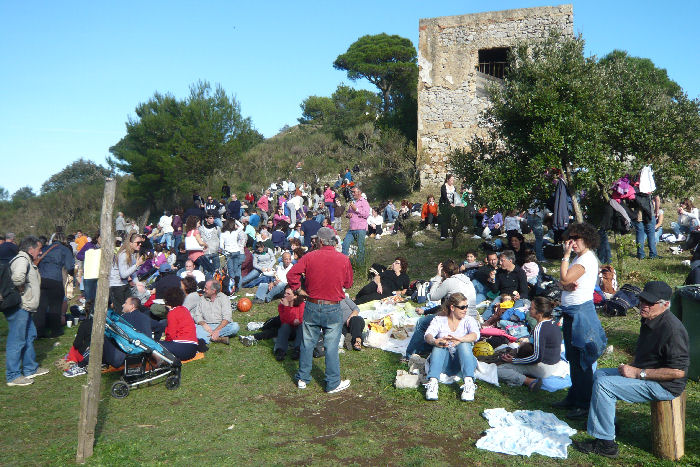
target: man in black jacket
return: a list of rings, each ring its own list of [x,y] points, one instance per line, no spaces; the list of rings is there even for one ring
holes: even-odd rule
[[[515,264],[515,253],[511,250],[504,250],[500,256],[500,267],[493,278],[489,278],[488,286],[492,292],[512,295],[515,300],[528,298],[528,285],[526,275],[523,269]]]

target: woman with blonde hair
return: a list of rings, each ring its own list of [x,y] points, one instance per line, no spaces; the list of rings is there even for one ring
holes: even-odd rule
[[[124,303],[130,295],[130,286],[129,281],[137,282],[136,274],[139,267],[145,262],[145,258],[139,255],[140,247],[144,240],[142,236],[136,232],[131,232],[122,244],[112,262],[109,278],[110,292],[110,299],[112,303],[113,310],[120,313]]]

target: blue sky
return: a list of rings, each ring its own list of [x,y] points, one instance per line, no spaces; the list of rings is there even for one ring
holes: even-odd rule
[[[419,18],[423,18],[565,3],[541,0],[441,1],[394,0],[341,2],[331,1],[268,1],[264,2],[190,1],[53,2],[0,0],[0,185],[11,193],[27,184],[37,191],[47,178],[81,156],[103,164],[111,146],[125,134],[125,123],[138,103],[146,101],[157,91],[184,98],[191,84],[201,79],[220,84],[241,103],[242,111],[267,138],[275,134],[286,124],[293,125],[301,114],[299,105],[308,95],[330,95],[339,83],[348,81],[344,73],[333,69],[332,61],[360,36],[384,32],[409,37],[417,48]],[[700,33],[696,23],[700,15],[700,1],[574,1],[574,29],[586,39],[588,54],[603,55],[614,49],[625,49],[633,55],[650,58],[693,97],[700,97]]]

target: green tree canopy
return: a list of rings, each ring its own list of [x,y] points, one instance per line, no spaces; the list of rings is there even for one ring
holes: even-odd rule
[[[0,187],[0,201],[7,201],[10,197],[8,190],[3,187]]]
[[[369,122],[374,122],[381,108],[381,98],[376,94],[366,90],[356,90],[341,83],[331,97],[310,96],[301,103],[302,116],[298,121],[303,124],[320,125],[323,130],[332,133],[338,138],[342,138],[343,132],[349,128]]]
[[[32,187],[28,186],[25,186],[18,189],[12,196],[12,201],[15,202],[24,201],[35,197],[36,195]]]
[[[593,57],[584,57],[584,39],[553,35],[545,40],[521,44],[513,49],[509,58],[509,71],[504,81],[488,88],[492,104],[484,113],[482,123],[488,134],[474,138],[468,150],[455,152],[451,160],[457,174],[473,186],[479,199],[505,210],[525,207],[534,198],[545,200],[553,191],[551,180],[552,169],[562,173],[571,191],[586,190],[602,193],[617,178],[653,162],[658,173],[680,173],[693,160],[698,148],[699,123],[698,102],[688,100],[666,76],[665,71],[656,69],[650,61],[633,59],[617,52],[600,62]],[[673,194],[687,184],[669,184],[667,194]],[[581,208],[575,200],[574,208],[577,219],[582,220]],[[648,79],[641,90],[636,91],[634,82]]]
[[[47,181],[42,184],[41,191],[42,194],[63,190],[73,185],[82,184],[88,184],[98,180],[102,181],[104,178],[113,175],[111,170],[91,161],[80,158],[67,166],[59,172],[51,176]]]
[[[190,94],[185,100],[178,100],[173,95],[156,93],[150,100],[137,106],[135,119],[130,118],[126,125],[127,133],[110,151],[114,157],[109,160],[111,164],[122,171],[134,175],[129,182],[129,195],[143,198],[152,206],[165,202],[174,202],[190,191],[199,188],[213,172],[219,169],[263,138],[252,126],[250,119],[242,117],[239,103],[218,86],[213,91],[208,82],[200,82],[190,87]]]
[[[338,56],[333,64],[336,69],[347,71],[347,76],[354,81],[364,78],[368,80],[380,90],[382,97],[384,114],[389,114],[391,110],[395,108],[395,102],[397,95],[401,95],[407,88],[416,87],[417,71],[417,54],[415,48],[410,40],[396,35],[389,35],[384,33],[375,35],[366,35],[360,38],[350,46],[346,52]]]

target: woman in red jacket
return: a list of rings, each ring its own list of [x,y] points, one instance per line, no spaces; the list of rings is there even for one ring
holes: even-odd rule
[[[304,307],[305,303],[302,296],[300,296],[288,286],[284,289],[284,295],[278,306],[278,311],[281,323],[274,346],[274,355],[277,360],[281,361],[285,358],[288,345],[289,337],[293,329],[296,331],[292,355],[292,359],[297,360],[299,357],[300,347],[302,339],[302,330],[301,326],[303,321]]]
[[[165,329],[165,341],[161,344],[182,361],[191,359],[196,355],[198,348],[198,341],[196,335],[196,329],[194,321],[190,313],[186,307],[182,306],[185,298],[185,294],[180,287],[175,287],[167,290],[164,295],[164,301],[169,310],[167,317],[167,325]]]
[[[438,215],[438,206],[435,202],[434,197],[431,195],[427,197],[427,202],[423,205],[421,214],[422,220],[425,226],[429,228],[429,226],[439,222]]]

